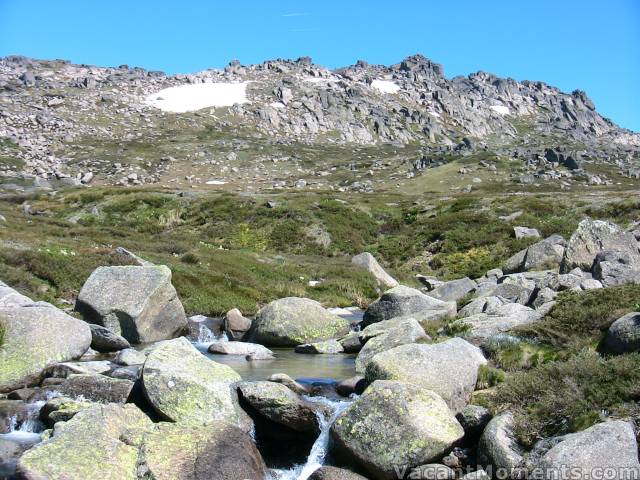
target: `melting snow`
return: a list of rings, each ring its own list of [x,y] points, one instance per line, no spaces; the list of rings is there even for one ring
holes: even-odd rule
[[[206,182],[206,185],[225,185],[227,182],[219,180],[210,180]]]
[[[167,88],[146,97],[145,103],[165,111],[179,113],[194,111],[209,107],[219,107],[247,103],[246,90],[247,82],[241,83],[212,83],[190,84]]]
[[[387,80],[372,80],[371,87],[378,90],[383,93],[388,93],[392,94],[396,93],[400,90],[400,86],[395,83],[395,82]]]
[[[499,105],[493,105],[489,107],[491,109],[497,113],[501,115],[508,115],[510,112],[509,108],[505,106]]]

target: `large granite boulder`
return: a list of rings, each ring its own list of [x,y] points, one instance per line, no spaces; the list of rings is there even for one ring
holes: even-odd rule
[[[399,346],[375,355],[368,363],[366,369],[366,379],[371,382],[378,380],[398,380],[411,383],[425,389],[431,390],[440,395],[454,412],[460,411],[468,402],[477,382],[477,376],[479,367],[487,362],[480,349],[460,338],[454,338],[443,342],[434,344],[411,344]]]
[[[13,307],[31,304],[33,301],[29,298],[21,294],[0,280],[0,307]]]
[[[223,328],[230,340],[241,341],[250,329],[252,324],[252,320],[243,316],[239,309],[235,308],[227,312],[223,320]]]
[[[81,410],[66,423],[60,423],[55,426],[51,438],[32,448],[18,460],[18,474],[29,480],[43,479],[86,480],[136,480],[139,456],[138,449],[142,441],[143,436],[153,428],[153,424],[145,414],[132,404],[121,406],[113,404],[101,405],[97,405]]]
[[[478,446],[478,458],[481,465],[485,467],[488,471],[496,472],[499,470],[510,474],[522,466],[524,459],[524,449],[518,444],[513,433],[513,414],[506,412],[495,417],[488,423],[480,439]]]
[[[57,388],[60,392],[67,396],[75,398],[82,397],[91,401],[105,403],[125,403],[129,397],[134,386],[134,382],[126,379],[111,378],[100,374],[72,374],[61,384]]]
[[[538,470],[542,475],[543,480],[553,480],[562,477],[562,472],[571,471],[571,479],[582,480],[593,479],[597,472],[608,472],[606,478],[625,479],[640,479],[640,463],[638,459],[638,446],[634,429],[631,423],[618,420],[598,424],[578,433],[566,435],[543,455],[536,466]]]
[[[331,429],[331,434],[339,451],[350,456],[370,472],[372,478],[379,480],[388,480],[398,478],[398,472],[404,472],[408,469],[439,460],[463,437],[464,431],[442,398],[434,392],[405,382],[380,380],[375,382],[337,418]]]
[[[171,282],[171,270],[165,266],[109,266],[96,269],[83,286],[76,301],[76,310],[80,312],[87,322],[104,326],[135,344],[152,342],[173,338],[181,334],[187,325],[184,309]]]
[[[385,288],[392,288],[398,285],[398,282],[385,271],[379,264],[373,255],[367,252],[352,257],[352,264],[353,264],[368,271],[376,280],[381,287]]]
[[[520,272],[553,269],[557,270],[560,266],[565,251],[566,241],[561,235],[552,235],[551,236],[532,245],[525,249],[520,251],[508,259],[503,269],[504,274],[508,274]]]
[[[594,279],[600,281],[603,287],[608,287],[630,283],[640,283],[640,265],[634,263],[631,254],[624,252],[620,252],[604,251],[597,254],[594,263],[592,270]]]
[[[157,480],[227,480],[250,479],[263,480],[266,476],[266,467],[261,455],[250,437],[237,427],[221,421],[217,421],[203,426],[186,426],[179,424],[161,423],[145,438],[141,453],[148,476],[143,477]]]
[[[231,384],[241,380],[241,376],[229,367],[210,360],[203,355],[184,338],[162,342],[155,346],[145,361],[142,374],[143,389],[150,403],[158,413],[168,420],[181,423],[193,423],[202,424],[219,420],[235,423],[239,421],[235,396]]]
[[[609,351],[617,354],[621,354],[635,352],[640,352],[640,312],[632,312],[623,316],[614,322],[610,327],[605,338],[604,343],[605,348]]]
[[[541,312],[517,303],[507,303],[496,307],[487,308],[484,313],[480,313],[464,317],[453,322],[453,325],[463,330],[466,337],[477,338],[488,338],[500,334],[509,332],[517,327],[534,323],[540,320],[544,316]]]
[[[319,469],[312,473],[308,480],[368,480],[361,475],[348,470],[331,466],[323,466],[319,468]]]
[[[420,324],[412,318],[404,320],[399,320],[395,319],[379,322],[366,327],[361,333],[361,341],[365,342],[356,359],[356,371],[359,373],[364,373],[368,362],[376,355],[384,351],[389,350],[398,346],[417,342],[418,340],[427,339],[428,337]]]
[[[348,321],[327,311],[317,302],[306,298],[288,297],[271,302],[258,312],[249,333],[249,339],[253,342],[276,347],[293,347],[303,344],[340,337],[349,332],[350,326]]]
[[[91,331],[87,324],[70,316],[53,306],[41,306],[34,304],[29,306],[0,307],[0,392],[5,392],[36,383],[44,369],[53,364],[79,358],[88,350],[91,343]]]
[[[629,258],[629,264],[635,269],[640,269],[640,253],[638,249],[638,242],[632,233],[624,231],[618,226],[610,222],[599,220],[592,220],[588,218],[581,221],[578,227],[569,240],[562,262],[561,271],[565,274],[575,268],[579,268],[590,272],[597,254],[604,251],[610,251],[622,254],[627,254]]]
[[[448,302],[456,302],[475,290],[477,285],[475,281],[467,277],[454,280],[443,283],[427,293],[430,296]]]
[[[305,432],[319,433],[319,421],[316,413],[317,409],[311,404],[302,400],[298,395],[285,385],[269,381],[261,381],[257,382],[242,382],[238,386],[241,398],[245,401],[257,412],[269,420],[296,431]]]
[[[362,324],[363,327],[382,321],[391,319],[396,317],[417,315],[423,312],[436,312],[442,314],[436,318],[451,317],[455,316],[457,309],[455,302],[446,302],[425,294],[416,289],[401,285],[397,286],[384,292],[382,296],[371,304],[365,312]]]

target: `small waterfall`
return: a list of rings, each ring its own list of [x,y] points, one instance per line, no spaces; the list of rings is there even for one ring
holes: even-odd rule
[[[205,324],[199,325],[198,335],[196,343],[206,345],[210,345],[211,343],[228,341],[227,335],[223,332],[217,337]]]
[[[305,397],[306,400],[313,403],[318,403],[331,408],[332,412],[328,419],[320,412],[317,413],[320,425],[320,433],[312,447],[309,455],[305,464],[296,466],[289,470],[274,470],[277,480],[306,480],[318,469],[323,466],[328,452],[330,432],[331,427],[337,418],[351,403],[347,401],[332,401],[323,397]]]

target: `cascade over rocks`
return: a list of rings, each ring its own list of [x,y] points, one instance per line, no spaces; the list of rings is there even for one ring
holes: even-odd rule
[[[96,268],[80,291],[76,304],[76,310],[81,313],[86,321],[106,327],[134,344],[151,342],[173,338],[181,334],[187,325],[184,309],[171,282],[171,271],[165,266],[114,266]]]
[[[0,392],[7,392],[25,385],[32,385],[38,381],[41,373],[45,368],[53,364],[79,358],[88,350],[91,343],[91,331],[87,324],[68,315],[55,307],[35,304],[31,305],[0,307],[0,328],[3,332],[0,350]]]
[[[370,472],[372,478],[378,480],[388,480],[397,478],[397,468],[418,466],[439,460],[463,437],[464,431],[440,396],[434,392],[405,382],[377,380],[358,399],[339,416],[331,428],[332,437],[336,443],[336,450],[353,458]]]
[[[268,346],[279,347],[294,347],[299,345],[343,336],[349,332],[349,321],[332,314],[325,309],[317,302],[306,298],[289,297],[273,301],[259,311],[254,319],[248,340]]]

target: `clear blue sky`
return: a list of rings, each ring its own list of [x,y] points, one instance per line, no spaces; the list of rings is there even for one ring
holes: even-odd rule
[[[448,77],[483,70],[518,79],[541,80],[567,91],[579,88],[587,91],[600,112],[622,126],[640,132],[640,0],[439,0],[326,0],[308,1],[228,0],[222,1],[166,0],[0,0],[0,55],[20,54],[38,58],[64,58],[74,62],[110,66],[125,64],[170,72],[191,72],[210,67],[221,67],[236,57],[243,63],[255,63],[274,58],[295,58],[308,54],[318,63],[331,67],[349,65],[362,58],[372,63],[392,64],[411,54],[420,53],[444,65]]]

